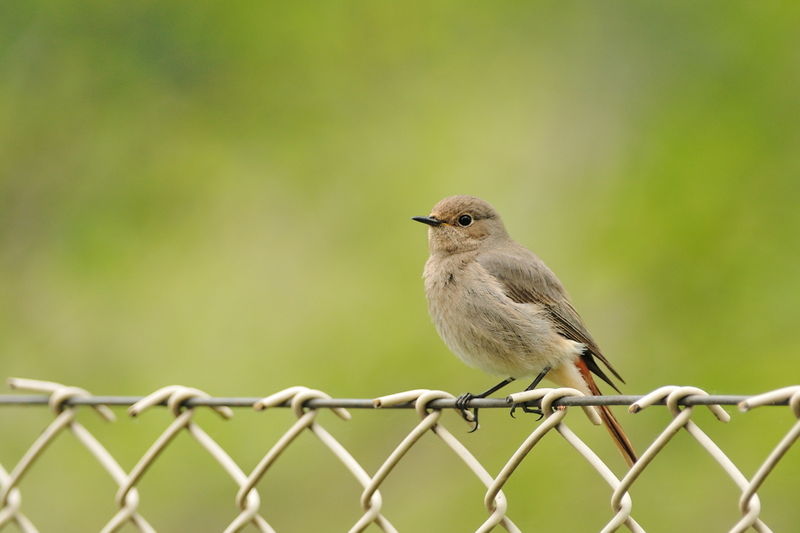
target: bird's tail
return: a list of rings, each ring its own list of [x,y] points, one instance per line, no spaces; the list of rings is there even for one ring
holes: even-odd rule
[[[637,460],[637,456],[630,441],[623,430],[622,426],[612,413],[608,406],[597,406],[602,421],[624,458],[627,464],[631,467]],[[593,395],[602,395],[586,363],[580,357],[574,363],[589,390]]]

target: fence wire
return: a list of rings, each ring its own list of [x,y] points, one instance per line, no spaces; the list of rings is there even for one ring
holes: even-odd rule
[[[139,510],[138,486],[156,460],[180,433],[187,433],[214,459],[238,486],[231,520],[224,532],[235,532],[252,525],[260,532],[276,532],[261,511],[261,499],[256,486],[283,452],[305,431],[309,431],[342,463],[363,489],[359,500],[363,513],[349,531],[362,532],[373,524],[386,533],[398,531],[382,510],[381,487],[410,449],[426,435],[433,434],[469,468],[487,490],[483,502],[488,517],[475,530],[486,533],[499,527],[511,533],[521,531],[509,515],[509,503],[502,489],[546,433],[557,432],[567,445],[573,447],[609,486],[612,515],[601,531],[614,532],[625,526],[634,533],[646,531],[633,517],[633,502],[628,490],[677,433],[685,431],[715,460],[740,491],[739,508],[741,515],[728,531],[735,533],[747,531],[770,532],[769,526],[760,518],[761,506],[757,491],[800,435],[800,385],[783,388],[752,396],[715,396],[691,386],[663,386],[643,396],[585,396],[574,388],[540,389],[513,394],[504,399],[474,399],[470,406],[484,408],[507,408],[511,405],[533,402],[543,410],[544,417],[494,477],[441,422],[442,409],[455,409],[455,396],[443,391],[422,389],[396,393],[373,399],[335,399],[321,391],[301,386],[288,388],[263,398],[215,398],[198,389],[182,386],[166,386],[144,397],[94,396],[84,389],[45,381],[11,378],[10,387],[36,395],[0,395],[0,405],[48,405],[54,417],[10,471],[0,463],[0,530],[12,523],[25,533],[38,532],[31,518],[24,513],[20,484],[42,455],[62,433],[71,433],[91,454],[119,487],[114,498],[118,509],[100,531],[110,533],[131,525],[140,532],[156,532]],[[631,414],[656,405],[666,405],[673,419],[641,454],[639,460],[619,479],[605,463],[565,422],[572,406],[588,411],[595,405],[628,405]],[[692,419],[695,407],[707,407],[719,421],[727,422],[731,417],[720,405],[737,405],[741,413],[763,406],[787,406],[797,420],[749,478]],[[328,409],[344,420],[352,418],[348,409],[382,409],[399,408],[414,409],[420,420],[373,474],[367,471],[349,451],[315,419],[321,409]],[[232,417],[234,407],[248,407],[259,411],[279,407],[291,408],[297,420],[272,446],[250,472],[244,471],[214,439],[192,419],[197,409],[210,409],[225,419]],[[116,419],[108,405],[129,406],[128,413],[132,418],[158,405],[169,409],[174,418],[129,472],[125,470],[94,435],[75,417],[80,407],[89,407],[108,422]]]

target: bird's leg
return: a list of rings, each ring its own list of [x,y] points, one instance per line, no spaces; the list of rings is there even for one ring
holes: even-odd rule
[[[468,392],[463,394],[456,398],[455,404],[456,408],[462,411],[462,415],[465,419],[470,420],[466,415],[468,409],[468,405],[471,400],[475,398],[484,398],[504,387],[516,379],[512,377],[509,377],[501,382],[482,393],[476,395]],[[478,427],[478,408],[473,408],[472,412],[474,425],[472,429],[468,432],[474,432]]]
[[[535,389],[537,385],[541,382],[551,369],[551,367],[547,366],[541,371],[533,381],[524,391],[529,391]],[[543,413],[540,408],[531,407],[527,404],[522,404],[522,408],[523,412],[527,413],[531,413],[539,415],[539,421],[543,417]],[[514,412],[518,406],[515,405],[511,407],[510,414],[514,418]]]

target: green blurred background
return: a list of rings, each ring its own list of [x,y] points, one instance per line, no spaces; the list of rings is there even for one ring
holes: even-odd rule
[[[178,382],[221,396],[261,396],[300,383],[340,397],[369,397],[412,388],[480,391],[496,380],[461,364],[442,344],[428,319],[420,275],[427,253],[424,228],[410,221],[448,194],[475,194],[496,205],[514,237],[537,252],[560,276],[598,341],[628,382],[625,393],[643,393],[665,384],[693,384],[714,393],[754,393],[797,383],[800,204],[800,8],[776,3],[482,3],[137,3],[3,2],[0,13],[0,376],[36,377],[84,387],[97,394],[139,395]],[[649,531],[724,531],[736,521],[738,493],[716,464],[684,433],[645,472],[633,491],[635,517]],[[537,447],[507,486],[510,516],[526,531],[596,531],[610,518],[608,487],[554,434]],[[264,516],[280,531],[344,531],[360,516],[358,484],[309,433],[284,455],[261,483]],[[431,435],[414,448],[383,486],[385,514],[403,531],[472,531],[484,518],[481,484]],[[142,514],[162,531],[219,531],[235,514],[235,485],[185,434],[164,455],[140,484]],[[71,436],[62,436],[22,483],[23,508],[43,531],[96,531],[113,515],[115,486]],[[794,420],[787,409],[763,409],[720,425],[704,410],[695,417],[749,477]],[[372,473],[417,420],[413,412],[357,412],[349,423],[323,412],[318,418]],[[248,472],[293,419],[289,412],[239,412],[230,422],[199,412],[198,419]],[[442,420],[495,473],[536,423],[533,418],[484,411],[481,430],[471,435],[454,412]],[[80,418],[129,470],[171,418],[161,409],[132,420],[108,425],[87,411]],[[798,450],[792,450],[762,490],[763,517],[775,531],[791,531],[800,523]],[[50,417],[44,408],[0,408],[0,463],[10,470]],[[658,408],[633,416],[617,411],[637,447],[643,450],[670,418]],[[620,473],[624,467],[605,433],[573,415],[570,425]]]

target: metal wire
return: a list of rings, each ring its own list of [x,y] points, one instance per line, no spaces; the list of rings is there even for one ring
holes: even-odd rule
[[[20,484],[55,439],[69,432],[87,449],[118,486],[115,500],[118,510],[106,523],[101,533],[111,533],[131,524],[138,532],[155,533],[153,526],[140,514],[138,487],[150,468],[178,434],[185,433],[195,440],[234,481],[238,489],[232,500],[232,518],[225,531],[233,533],[251,525],[261,532],[276,533],[262,512],[258,483],[299,435],[308,430],[340,461],[363,488],[359,503],[363,513],[349,531],[361,532],[373,524],[383,532],[396,533],[397,529],[382,512],[381,484],[401,465],[407,452],[428,435],[434,435],[470,469],[486,490],[484,501],[488,517],[475,527],[477,532],[489,532],[499,527],[513,533],[522,531],[508,515],[512,504],[501,490],[545,435],[555,433],[582,456],[610,488],[611,518],[597,529],[610,533],[624,526],[634,533],[646,531],[632,516],[634,505],[629,489],[676,434],[685,430],[717,463],[738,489],[740,517],[728,530],[737,533],[752,529],[759,532],[771,532],[761,516],[761,504],[757,491],[800,437],[800,384],[755,395],[710,395],[697,387],[665,386],[641,396],[586,396],[574,389],[539,389],[512,394],[506,398],[473,399],[470,407],[503,408],[522,403],[539,406],[545,415],[494,476],[472,454],[441,422],[443,410],[455,408],[455,397],[447,392],[423,389],[400,392],[373,399],[335,399],[321,391],[305,387],[292,387],[261,398],[235,398],[213,397],[198,389],[181,386],[164,387],[146,396],[94,396],[84,389],[39,380],[11,379],[12,388],[33,392],[37,395],[0,395],[0,407],[48,406],[55,416],[9,471],[0,464],[0,529],[13,522],[24,533],[37,532],[35,524],[23,511]],[[656,405],[665,405],[673,418],[621,478],[565,423],[571,407],[581,407],[592,420],[594,405],[628,405],[631,414]],[[797,421],[784,435],[751,477],[746,476],[712,439],[692,420],[695,407],[706,407],[723,423],[731,417],[720,405],[737,405],[742,413],[764,406],[788,406]],[[316,420],[319,409],[328,409],[344,420],[352,418],[348,409],[414,409],[418,422],[373,473],[369,473],[349,451]],[[194,419],[195,409],[210,409],[225,419],[233,417],[233,408],[247,407],[260,411],[278,407],[291,409],[297,420],[272,444],[251,472],[244,471]],[[129,416],[138,416],[152,408],[165,405],[175,417],[129,471],[125,470],[90,431],[76,419],[81,408],[89,408],[110,422],[116,418],[109,406],[127,406]]]
[[[565,397],[553,402],[554,407],[585,406],[622,406],[634,404],[646,396],[642,395],[605,395],[600,396]],[[207,398],[191,398],[182,404],[188,407],[216,407],[223,406],[235,408],[251,408],[262,398],[252,397],[211,397]],[[373,399],[341,398],[322,399],[314,398],[305,403],[304,407],[315,409],[333,408],[338,407],[349,409],[376,409]],[[754,397],[746,395],[691,395],[680,399],[678,405],[684,406],[709,405],[721,405],[736,406]],[[130,406],[142,400],[143,396],[92,396],[85,398],[72,398],[64,402],[65,406],[97,405],[120,406]],[[0,405],[48,405],[50,396],[36,395],[0,395]],[[468,407],[487,408],[508,408],[513,404],[506,398],[474,398],[468,403]],[[455,399],[437,399],[427,406],[433,409],[449,409],[455,407]],[[412,409],[416,407],[412,401],[402,404],[385,407],[391,409]],[[788,405],[788,399],[780,398],[765,405]],[[290,401],[271,407],[291,407]],[[666,405],[666,399],[661,399],[654,405]],[[167,405],[165,401],[158,405]]]

